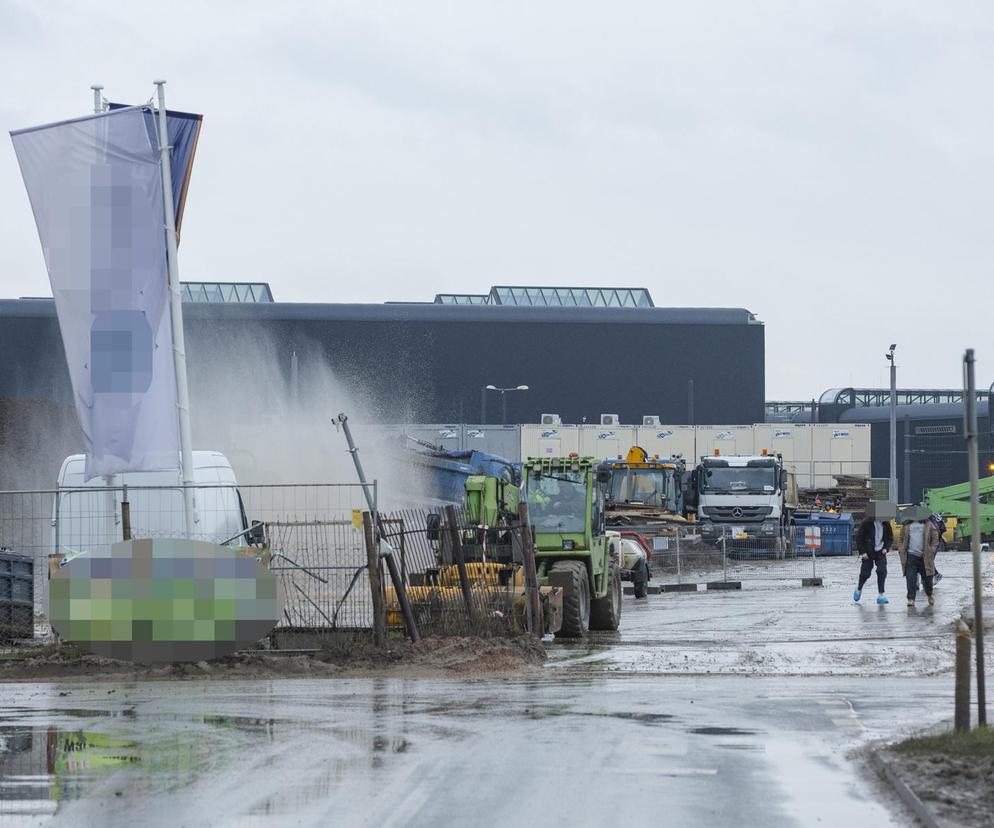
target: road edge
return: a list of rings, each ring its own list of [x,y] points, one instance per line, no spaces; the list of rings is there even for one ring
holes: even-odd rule
[[[935,816],[894,769],[888,760],[882,755],[884,748],[870,748],[869,757],[871,763],[878,772],[891,786],[902,801],[927,828],[942,828],[942,825]]]

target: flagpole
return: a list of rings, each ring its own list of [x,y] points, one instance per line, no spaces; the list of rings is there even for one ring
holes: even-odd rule
[[[165,210],[168,274],[170,294],[170,308],[181,455],[181,477],[184,488],[186,530],[188,538],[193,536],[196,519],[196,506],[194,485],[194,469],[192,455],[192,439],[182,306],[177,254],[177,245],[169,144],[164,91],[165,80],[157,80],[153,83],[157,87],[159,134],[163,193]]]

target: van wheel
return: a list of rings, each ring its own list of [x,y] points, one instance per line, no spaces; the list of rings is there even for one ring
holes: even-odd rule
[[[563,615],[561,627],[556,636],[562,638],[579,638],[589,629],[591,607],[590,586],[586,567],[584,563],[577,561],[558,561],[551,568],[549,573],[560,573],[567,576],[563,590]]]
[[[607,593],[603,598],[595,599],[591,602],[590,625],[590,630],[600,630],[615,631],[619,628],[622,603],[622,590],[619,566],[614,562],[610,562]]]

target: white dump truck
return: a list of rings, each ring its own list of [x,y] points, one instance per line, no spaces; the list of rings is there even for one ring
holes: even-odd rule
[[[696,495],[696,508],[700,534],[704,540],[718,543],[722,538],[768,548],[782,554],[791,548],[793,535],[793,514],[798,504],[796,476],[784,463],[780,456],[764,454],[744,456],[704,456],[692,474],[692,486]]]

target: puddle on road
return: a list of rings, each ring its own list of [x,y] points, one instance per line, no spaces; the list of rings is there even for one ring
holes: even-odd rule
[[[12,816],[42,816],[54,814],[60,801],[80,798],[91,779],[99,775],[129,767],[141,762],[136,742],[90,730],[74,730],[50,726],[46,727],[0,724],[0,819]]]

